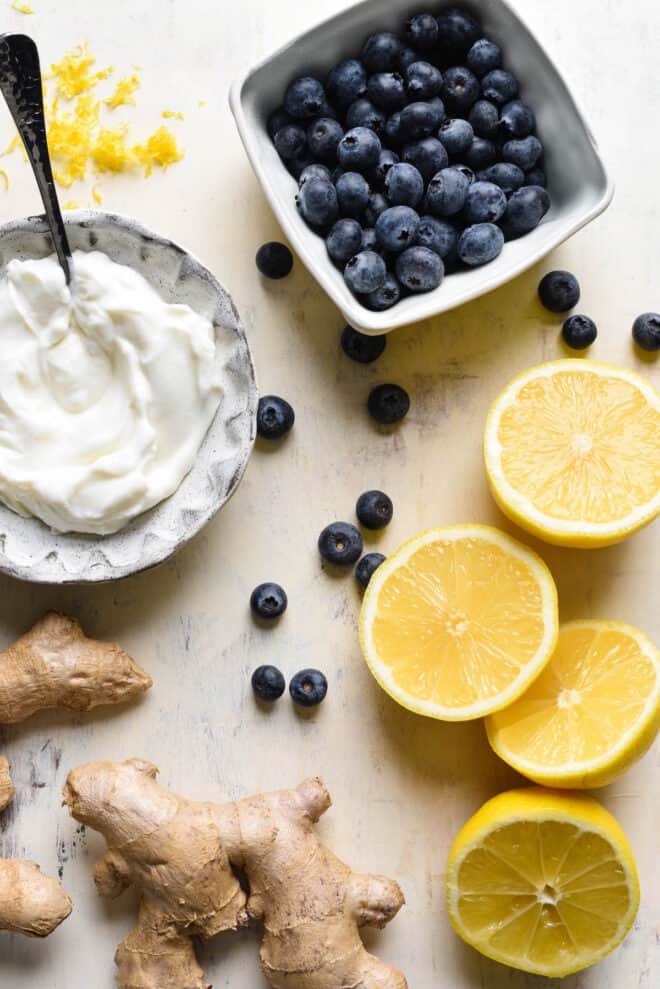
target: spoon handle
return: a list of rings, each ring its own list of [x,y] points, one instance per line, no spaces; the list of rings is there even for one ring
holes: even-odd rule
[[[42,81],[38,51],[35,43],[29,36],[18,34],[1,34],[0,39],[0,88],[22,139],[37,182],[49,224],[59,262],[64,272],[67,284],[71,283],[72,273],[71,252],[58,201],[53,177],[47,141],[43,102]]]

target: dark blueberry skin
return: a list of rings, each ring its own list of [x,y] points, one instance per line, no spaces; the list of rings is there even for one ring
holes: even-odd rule
[[[582,350],[587,348],[593,344],[597,337],[598,332],[597,327],[593,320],[587,316],[579,314],[574,314],[567,318],[564,323],[562,329],[562,337],[567,346],[575,350]]]
[[[479,25],[467,12],[457,8],[449,8],[442,11],[437,19],[438,27],[438,44],[444,57],[464,57],[474,43],[481,35],[481,29]]]
[[[493,260],[500,254],[504,244],[504,236],[499,227],[491,223],[479,223],[465,229],[459,238],[458,247],[458,254],[461,261],[471,267],[479,266],[488,263]]]
[[[297,201],[302,216],[309,225],[318,228],[328,227],[338,218],[339,207],[335,188],[330,181],[319,178],[311,178],[306,181],[300,189]]]
[[[341,346],[346,356],[357,363],[366,364],[371,363],[381,356],[386,347],[386,335],[372,335],[363,334],[347,324],[341,336]]]
[[[484,181],[491,182],[498,186],[507,194],[513,193],[523,185],[525,180],[525,174],[519,167],[511,163],[501,162],[497,162],[488,168],[480,172],[478,178]]]
[[[470,110],[468,118],[474,132],[477,136],[491,140],[496,140],[500,132],[500,115],[499,108],[493,103],[485,99],[481,99],[476,101]]]
[[[518,93],[518,84],[514,76],[510,73],[502,69],[497,68],[486,74],[482,81],[481,86],[484,97],[499,106],[503,106],[515,99]]]
[[[392,274],[388,273],[382,286],[375,291],[367,294],[362,297],[362,301],[365,306],[372,311],[379,312],[386,311],[396,304],[401,299],[401,287],[396,277]]]
[[[368,205],[370,193],[370,187],[366,179],[358,172],[345,172],[336,180],[336,190],[340,210],[343,215],[355,218],[362,216]]]
[[[544,171],[540,168],[534,168],[527,172],[525,178],[524,185],[534,185],[542,188],[546,188],[546,177]]]
[[[493,70],[500,68],[502,61],[502,52],[498,45],[486,38],[481,38],[474,42],[467,55],[466,62],[467,66],[472,70],[477,77],[481,78],[485,75]]]
[[[404,46],[399,53],[397,60],[398,70],[405,74],[408,67],[414,62],[419,60],[419,55],[418,51],[408,46]]]
[[[520,99],[508,103],[502,108],[500,116],[502,134],[507,139],[520,139],[529,136],[534,130],[536,125],[534,113],[529,105]]]
[[[356,514],[361,525],[370,530],[379,530],[385,527],[391,522],[393,515],[393,503],[387,494],[378,490],[369,490],[360,495],[356,504]]]
[[[400,112],[396,112],[389,117],[386,122],[383,131],[383,139],[386,145],[394,149],[398,149],[408,137],[403,130],[401,122],[401,116]]]
[[[385,562],[386,558],[382,553],[373,552],[365,555],[358,563],[355,572],[355,577],[359,585],[363,588],[367,587],[375,571]]]
[[[307,144],[310,152],[314,158],[322,160],[331,160],[335,158],[338,145],[344,134],[343,128],[336,120],[329,118],[319,118],[310,125],[307,131]]]
[[[409,411],[410,405],[410,399],[407,392],[401,387],[395,384],[388,383],[376,387],[370,392],[367,404],[368,412],[377,422],[387,425],[393,424],[403,419]]]
[[[660,314],[651,312],[642,314],[635,319],[632,331],[633,339],[638,346],[645,351],[650,352],[656,352],[660,350]]]
[[[416,61],[409,66],[406,71],[406,86],[408,95],[411,101],[425,101],[439,95],[442,87],[442,74],[436,67],[425,61]]]
[[[441,95],[448,112],[456,116],[466,117],[470,109],[480,95],[480,88],[479,81],[470,70],[462,66],[457,66],[447,69],[444,74]]]
[[[486,168],[495,163],[498,153],[496,145],[491,141],[487,139],[475,136],[470,147],[464,156],[465,163],[474,171],[479,171]]]
[[[256,255],[256,265],[261,274],[270,279],[279,280],[290,274],[293,266],[293,256],[290,250],[286,245],[276,242],[268,242],[260,247]]]
[[[531,136],[518,140],[512,140],[508,141],[503,145],[502,154],[503,159],[516,165],[524,171],[528,171],[535,166],[542,153],[542,146],[540,141],[535,136]]]
[[[426,208],[433,216],[442,217],[452,216],[460,212],[464,207],[470,183],[468,179],[460,169],[453,167],[442,170],[432,178],[427,189]]]
[[[264,665],[257,668],[252,674],[251,683],[254,694],[260,701],[271,703],[275,701],[281,697],[285,690],[286,685],[284,677],[279,669],[271,665]]]
[[[322,559],[333,565],[340,566],[348,566],[354,564],[359,558],[362,552],[363,542],[360,532],[354,525],[344,522],[334,522],[323,529],[318,540],[318,548]]]
[[[284,106],[285,111],[293,118],[303,120],[308,120],[319,116],[327,99],[323,86],[317,79],[308,76],[292,81],[286,92]]]
[[[379,218],[389,207],[387,199],[380,193],[372,193],[369,198],[368,204],[365,211],[364,220],[367,227],[375,227]]]
[[[371,101],[387,113],[391,113],[403,108],[407,100],[406,89],[403,77],[399,72],[388,72],[386,73],[378,73],[370,77],[368,84],[367,95]]]
[[[414,246],[404,251],[396,260],[396,275],[400,282],[412,293],[423,293],[431,291],[440,285],[444,276],[444,265],[442,259],[434,252],[425,246]]]
[[[481,223],[493,223],[499,220],[504,214],[507,208],[507,197],[501,188],[493,183],[481,181],[476,181],[468,189],[465,208],[465,216],[469,225]]]
[[[275,147],[278,153],[283,160],[288,161],[296,158],[303,154],[306,148],[307,141],[305,129],[296,124],[288,124],[277,131],[273,139]]]
[[[431,13],[423,13],[412,17],[405,25],[405,37],[410,46],[420,51],[430,51],[437,45],[439,30],[437,20]]]
[[[470,147],[474,137],[474,133],[471,125],[466,120],[459,118],[451,118],[446,120],[441,124],[438,132],[438,136],[450,157],[455,158],[460,156],[466,152]]]
[[[338,144],[338,156],[340,165],[346,169],[361,172],[371,170],[377,165],[381,149],[381,142],[376,133],[371,129],[364,127],[355,127],[347,132]]]
[[[453,260],[456,252],[457,232],[454,226],[449,222],[437,219],[431,216],[423,216],[420,220],[415,241],[417,245],[423,246],[431,250],[444,260]]]
[[[419,223],[419,215],[411,207],[401,205],[386,209],[378,218],[375,226],[376,234],[380,243],[385,250],[395,253],[399,253],[414,243]]]
[[[358,59],[350,59],[342,62],[329,73],[326,84],[326,90],[328,98],[339,107],[343,109],[366,94],[367,88],[367,74],[364,67]]]
[[[257,433],[261,438],[269,440],[276,440],[286,435],[294,425],[295,419],[295,413],[290,403],[278,396],[270,395],[260,398],[258,405],[257,420]]]
[[[375,231],[372,227],[363,228],[362,235],[361,251],[374,251],[382,254],[382,248],[378,241]]]
[[[398,58],[403,46],[402,42],[396,35],[389,32],[379,32],[369,37],[363,48],[361,58],[365,67],[370,74],[393,71],[398,67]]]
[[[306,149],[299,157],[285,161],[286,168],[295,180],[299,182],[301,175],[313,162]]]
[[[399,157],[394,151],[384,148],[380,153],[378,162],[370,177],[375,185],[381,188],[384,186],[389,172],[392,167],[400,161]]]
[[[327,166],[319,163],[314,163],[305,167],[301,173],[299,179],[299,185],[302,186],[309,178],[319,178],[331,181],[331,174]]]
[[[344,278],[348,286],[354,294],[359,295],[374,292],[386,282],[387,268],[384,260],[378,253],[371,251],[361,251],[349,260],[344,270]]]
[[[250,598],[250,606],[253,613],[262,619],[273,620],[281,616],[287,608],[288,601],[286,593],[280,585],[268,582],[258,585],[253,591]]]
[[[306,669],[297,673],[290,681],[289,692],[292,699],[297,705],[308,708],[314,707],[322,703],[327,693],[328,685],[326,677],[320,671],[313,669]]]
[[[405,206],[416,207],[422,199],[424,191],[424,180],[418,169],[413,165],[403,162],[394,165],[388,170],[385,181],[385,192],[392,206]]]
[[[337,221],[331,229],[326,239],[326,246],[329,254],[333,261],[343,267],[351,258],[362,250],[363,231],[357,220],[345,218]]]
[[[444,116],[441,100],[439,103],[418,101],[409,104],[401,111],[400,120],[402,133],[410,140],[418,140],[430,135],[439,128]]]
[[[286,112],[282,106],[273,112],[268,119],[267,124],[267,130],[269,135],[272,140],[277,132],[285,126],[294,123],[293,119]]]
[[[545,275],[539,284],[538,291],[539,298],[543,306],[551,312],[558,313],[566,312],[576,305],[580,297],[580,289],[578,281],[573,274],[562,270],[554,270]]]
[[[444,146],[436,137],[428,137],[419,141],[406,145],[403,150],[403,160],[417,169],[426,184],[439,171],[448,166],[448,155]]]
[[[536,228],[550,207],[550,197],[543,187],[535,186],[526,186],[517,190],[510,196],[503,222],[503,226],[509,238],[521,236]]]
[[[346,128],[351,129],[357,127],[365,127],[370,129],[379,134],[383,132],[386,121],[386,117],[383,111],[377,107],[367,98],[360,98],[350,105],[346,114]]]

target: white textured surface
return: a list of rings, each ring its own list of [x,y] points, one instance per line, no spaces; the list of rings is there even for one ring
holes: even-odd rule
[[[295,432],[279,451],[256,450],[238,495],[198,539],[162,569],[109,587],[51,589],[0,580],[0,642],[9,642],[52,605],[79,616],[91,634],[118,638],[154,676],[155,686],[135,707],[80,717],[49,713],[0,734],[0,747],[13,762],[19,800],[2,820],[3,852],[31,855],[51,872],[60,865],[75,907],[71,918],[45,943],[0,935],[0,986],[12,989],[112,989],[114,947],[134,921],[131,894],[109,905],[96,899],[90,871],[101,844],[94,834],[81,839],[59,804],[66,769],[84,760],[142,755],[161,765],[164,783],[198,797],[234,796],[322,773],[336,802],[321,828],[331,843],[354,867],[388,873],[402,882],[409,904],[385,933],[369,938],[378,952],[407,972],[412,989],[545,989],[550,983],[484,961],[452,934],[444,913],[442,883],[446,850],[455,831],[484,799],[519,779],[490,753],[481,724],[445,725],[399,711],[374,684],[359,655],[355,626],[359,600],[352,582],[323,575],[315,550],[316,534],[332,518],[351,518],[355,497],[367,487],[382,486],[395,499],[396,520],[376,542],[387,551],[424,526],[470,521],[506,525],[490,500],[479,453],[487,405],[512,374],[537,361],[563,356],[556,320],[538,306],[534,291],[545,264],[490,296],[435,321],[393,334],[384,359],[367,369],[350,363],[337,352],[341,319],[300,265],[286,283],[262,285],[252,264],[256,246],[278,233],[240,147],[226,103],[227,84],[242,68],[336,7],[338,0],[244,0],[240,3],[71,0],[31,0],[38,14],[30,19],[4,8],[3,27],[34,31],[48,62],[80,37],[89,37],[101,60],[145,65],[137,116],[148,126],[165,106],[187,112],[181,131],[188,157],[164,177],[102,181],[106,207],[128,213],[193,249],[230,289],[246,323],[262,389],[286,394],[298,411]],[[550,259],[551,265],[573,268],[584,286],[581,307],[599,322],[601,334],[592,356],[636,368],[660,385],[660,365],[642,362],[630,347],[630,325],[637,312],[660,308],[657,274],[658,208],[645,179],[659,170],[660,140],[650,125],[660,110],[656,57],[660,39],[660,15],[653,0],[622,6],[609,0],[526,0],[523,13],[576,86],[619,186],[610,211]],[[660,744],[601,797],[628,830],[640,867],[644,900],[635,929],[621,950],[593,970],[563,981],[561,989],[655,989],[660,982]],[[620,547],[583,553],[535,545],[559,582],[561,618],[602,617],[628,621],[660,641],[658,598],[660,527],[657,523]],[[248,672],[261,661],[276,661],[288,675],[307,664],[327,670],[331,689],[323,708],[311,719],[298,718],[284,698],[269,715],[254,708]],[[233,989],[261,988],[255,939],[249,935],[217,938],[202,951],[209,982]],[[397,380],[411,390],[413,406],[406,423],[393,433],[375,429],[363,411],[368,388],[384,380]],[[250,589],[264,578],[282,581],[291,602],[280,628],[262,632],[246,614]],[[13,159],[7,167],[15,181],[9,195],[0,192],[0,220],[39,209],[26,168]],[[0,133],[10,135],[3,112]]]

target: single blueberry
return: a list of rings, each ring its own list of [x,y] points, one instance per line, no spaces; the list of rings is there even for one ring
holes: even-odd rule
[[[417,101],[407,105],[401,112],[400,117],[401,130],[410,139],[417,140],[429,136],[438,129],[444,117],[444,111],[442,107],[442,100],[436,103],[432,102]]]
[[[503,226],[509,238],[514,238],[525,234],[536,228],[550,207],[550,198],[543,187],[533,186],[526,186],[517,190],[510,196],[503,222]]]
[[[426,209],[434,216],[446,217],[457,214],[464,206],[470,184],[469,180],[461,169],[453,166],[444,169],[437,173],[431,180],[428,186],[426,198]]]
[[[442,87],[442,75],[439,69],[425,61],[417,61],[408,66],[406,73],[406,86],[409,97],[414,101],[424,101],[439,95]]]
[[[345,215],[351,217],[358,217],[363,214],[368,205],[370,193],[370,187],[366,179],[358,172],[345,172],[336,180],[336,190],[340,211]]]
[[[568,311],[576,305],[580,297],[580,289],[578,281],[572,273],[562,270],[557,270],[547,273],[542,279],[538,288],[539,298],[544,307],[553,312],[560,313]]]
[[[401,296],[401,287],[396,277],[392,274],[388,273],[382,286],[378,289],[363,296],[361,300],[366,307],[372,311],[379,312],[385,311],[397,304]]]
[[[374,184],[382,188],[386,182],[387,176],[390,170],[395,164],[399,163],[399,156],[392,150],[385,148],[380,151],[378,163],[370,176]]]
[[[437,219],[431,216],[423,216],[420,220],[414,244],[426,247],[433,251],[444,260],[453,261],[456,253],[457,237],[457,232],[454,226],[449,222]]]
[[[308,708],[319,705],[324,699],[327,693],[328,685],[327,680],[323,673],[314,669],[306,669],[297,673],[290,681],[289,690],[291,698],[297,705]]]
[[[414,207],[418,205],[422,198],[424,191],[424,181],[422,175],[416,167],[406,162],[391,165],[386,175],[385,182],[385,193],[393,207],[400,205]]]
[[[467,66],[480,78],[489,72],[500,67],[502,62],[502,52],[498,45],[486,38],[481,38],[474,42],[467,55]]]
[[[419,224],[419,214],[409,206],[401,205],[388,208],[379,215],[375,226],[376,234],[380,243],[385,250],[398,253],[414,243],[415,238]]]
[[[340,141],[338,147],[338,156],[340,165],[348,170],[362,171],[363,172],[374,168],[378,162],[381,149],[381,143],[377,134],[371,129],[359,126],[349,130]]]
[[[357,127],[366,127],[378,134],[382,133],[385,127],[386,117],[383,111],[377,107],[367,98],[360,98],[350,105],[346,114],[346,127],[349,129]]]
[[[491,261],[500,254],[504,244],[504,236],[500,228],[491,223],[479,223],[465,229],[459,238],[458,247],[458,256],[463,263],[471,267],[483,265]]]
[[[562,337],[567,346],[572,349],[579,350],[586,349],[596,340],[598,332],[595,322],[589,316],[578,314],[574,314],[567,318],[564,323],[562,329]]]
[[[502,69],[498,68],[491,71],[482,79],[481,87],[484,97],[499,106],[503,106],[516,98],[518,91],[518,84],[514,76],[510,73]]]
[[[284,104],[285,111],[293,118],[306,120],[319,116],[326,100],[325,92],[323,86],[316,78],[305,76],[293,81],[287,89]]]
[[[635,319],[632,331],[633,339],[638,346],[645,351],[650,352],[657,352],[660,348],[660,314],[651,312],[642,314]]]
[[[340,521],[332,523],[325,527],[318,538],[318,547],[321,557],[327,562],[334,565],[345,566],[354,564],[362,553],[363,543],[362,537],[358,529],[352,524]]]
[[[396,112],[387,119],[383,131],[383,138],[387,146],[397,149],[401,146],[406,138],[406,135],[403,130],[401,122],[401,112]]]
[[[444,276],[444,265],[442,259],[434,252],[427,247],[415,245],[405,250],[397,259],[395,268],[397,279],[412,293],[423,293],[431,291],[440,285]]]
[[[536,167],[528,171],[525,176],[524,185],[532,185],[544,188],[546,187],[546,177],[544,171],[540,168]]]
[[[379,490],[369,490],[360,495],[356,504],[356,515],[361,525],[370,530],[379,530],[385,527],[391,522],[393,515],[393,504],[388,495]]]
[[[503,162],[497,162],[479,173],[479,179],[496,184],[507,194],[514,192],[523,185],[525,178],[523,171],[517,166],[511,163]]]
[[[309,225],[318,228],[330,226],[338,217],[339,209],[335,188],[330,181],[320,178],[309,178],[301,187],[297,198],[297,202],[302,216]]]
[[[251,686],[256,697],[260,700],[266,702],[273,702],[281,697],[284,692],[286,685],[284,677],[279,669],[271,665],[262,665],[253,672],[251,679]]]
[[[298,156],[285,161],[286,168],[295,180],[299,182],[302,174],[313,162],[311,157],[306,149]]]
[[[291,272],[293,265],[293,255],[287,246],[278,242],[267,242],[260,247],[256,255],[256,265],[261,274],[268,278],[277,280],[285,277]]]
[[[326,84],[326,91],[329,99],[341,108],[345,108],[366,94],[367,86],[367,74],[364,67],[358,59],[349,59],[340,63],[329,73]]]
[[[514,100],[504,105],[500,114],[502,132],[506,139],[518,139],[528,137],[535,129],[535,116],[530,106],[522,100]]]
[[[344,270],[344,278],[348,286],[354,294],[359,295],[374,292],[385,283],[387,272],[385,261],[378,253],[371,251],[361,251],[349,260]]]
[[[267,123],[267,130],[271,139],[274,139],[275,134],[283,127],[294,123],[293,120],[283,107],[278,107],[269,117]]]
[[[385,562],[386,558],[383,554],[377,552],[373,552],[365,555],[358,563],[355,572],[355,577],[359,585],[363,588],[367,587],[375,571]]]
[[[281,616],[287,608],[288,601],[286,593],[279,584],[268,582],[258,585],[253,591],[250,598],[250,605],[252,612],[260,618],[272,620]]]
[[[403,419],[409,411],[410,405],[410,399],[407,392],[402,387],[395,384],[387,383],[375,387],[369,394],[367,405],[369,414],[378,422],[382,424],[393,424]]]
[[[309,178],[319,178],[330,181],[331,177],[331,174],[327,166],[319,163],[313,163],[305,167],[301,173],[299,179],[299,185],[302,186]]]
[[[493,183],[482,181],[475,181],[468,189],[465,208],[465,215],[468,225],[483,223],[494,223],[502,217],[507,208],[507,199],[505,194],[499,186]]]
[[[344,133],[342,126],[336,121],[330,118],[320,118],[309,125],[307,132],[307,144],[312,155],[317,159],[326,160],[335,158],[338,145]]]
[[[259,399],[257,417],[257,433],[262,439],[275,440],[281,438],[289,432],[295,423],[295,413],[289,402],[279,396],[269,395]]]
[[[475,102],[470,110],[468,118],[475,134],[480,137],[489,139],[496,140],[500,132],[500,117],[499,108],[493,103],[484,99],[480,99]]]
[[[341,347],[346,356],[357,363],[366,364],[371,363],[381,356],[385,349],[387,340],[385,335],[369,335],[361,333],[348,324],[342,333],[341,340]]]
[[[294,124],[288,124],[278,130],[275,135],[273,141],[276,149],[281,158],[287,161],[294,159],[302,155],[306,148],[306,134],[304,129],[298,125]]]
[[[481,29],[477,21],[468,13],[458,8],[449,8],[442,11],[437,19],[438,27],[438,44],[443,57],[463,57],[481,34]]]
[[[419,141],[406,145],[403,150],[403,161],[412,165],[418,170],[426,183],[437,173],[448,165],[448,155],[444,146],[436,137],[428,137]]]
[[[470,70],[462,66],[454,66],[444,71],[441,94],[448,112],[456,116],[466,116],[472,106],[479,97],[480,93],[479,81]]]
[[[398,58],[403,47],[403,43],[395,34],[388,32],[378,32],[368,38],[362,50],[361,59],[369,74],[396,70]]]
[[[467,180],[468,184],[472,184],[475,180],[475,172],[471,168],[464,164],[457,163],[451,166],[453,168],[460,172],[465,178]]]
[[[405,25],[405,36],[411,47],[421,51],[431,51],[437,44],[439,31],[437,19],[431,13],[422,13],[412,17]]]
[[[356,219],[339,219],[331,229],[326,239],[327,252],[334,262],[343,267],[351,258],[362,250],[362,228]]]
[[[477,171],[487,168],[496,161],[498,154],[496,145],[490,140],[478,137],[475,137],[464,156],[464,161],[472,170]]]
[[[523,139],[507,141],[503,146],[502,151],[502,156],[504,160],[515,164],[524,171],[527,171],[534,167],[542,153],[542,146],[540,141],[534,136],[531,135]]]
[[[450,157],[455,158],[465,153],[471,145],[474,137],[474,133],[472,127],[467,120],[459,118],[451,118],[446,120],[441,124],[438,132],[438,136]]]
[[[370,195],[367,207],[364,216],[364,221],[367,227],[375,227],[379,216],[389,208],[388,200],[380,193],[377,192]]]
[[[397,72],[376,73],[369,79],[367,93],[370,100],[377,106],[389,113],[402,109],[407,102],[406,89],[402,75]]]

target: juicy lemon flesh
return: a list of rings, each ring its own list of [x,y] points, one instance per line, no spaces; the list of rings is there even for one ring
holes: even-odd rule
[[[527,382],[518,391],[514,402],[505,409],[499,422],[498,439],[502,447],[500,455],[501,469],[508,483],[540,512],[554,519],[598,524],[627,518],[635,509],[652,501],[660,488],[660,414],[634,384],[621,378],[576,370],[563,370],[551,375],[542,375]]]
[[[388,667],[395,685],[407,696],[449,708],[464,708],[499,695],[537,654],[545,634],[542,596],[538,577],[526,562],[490,540],[467,538],[459,540],[430,542],[420,548],[405,563],[388,576],[379,593],[378,607],[372,630],[373,642],[380,661]]]

